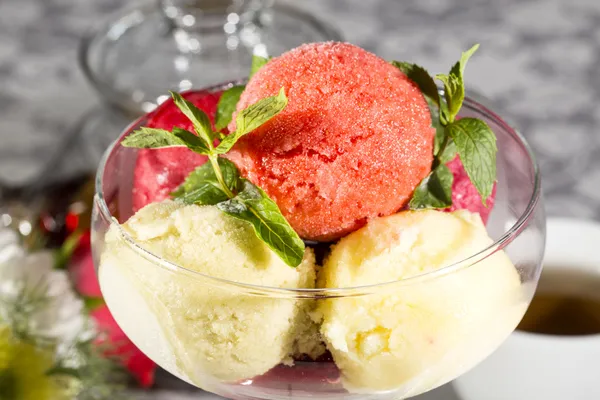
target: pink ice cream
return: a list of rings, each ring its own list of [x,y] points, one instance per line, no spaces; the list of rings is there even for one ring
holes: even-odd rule
[[[457,210],[465,209],[475,213],[479,213],[484,223],[486,223],[495,202],[496,188],[495,184],[491,195],[487,200],[487,207],[482,203],[481,198],[477,190],[470,180],[458,155],[453,160],[446,164],[453,174],[454,178],[452,189],[452,197],[453,205],[445,211],[451,212]]]

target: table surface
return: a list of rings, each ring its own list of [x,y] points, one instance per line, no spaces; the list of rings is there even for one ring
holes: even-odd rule
[[[548,214],[600,219],[600,136],[597,132],[600,116],[600,3],[596,0],[340,0],[305,0],[296,4],[328,21],[341,30],[346,39],[386,58],[407,59],[420,63],[433,72],[445,72],[463,50],[476,42],[481,42],[481,50],[469,64],[467,77],[469,88],[486,95],[499,113],[505,116],[522,131],[536,152],[541,166]],[[52,172],[65,174],[90,168],[90,163],[99,158],[104,138],[76,135],[83,127],[100,126],[110,118],[79,70],[76,60],[76,50],[82,34],[92,25],[119,8],[132,3],[119,0],[1,0],[0,5],[0,186],[25,184],[39,178],[65,142],[75,143]],[[193,391],[164,374],[159,381],[159,390],[141,394],[140,399],[205,399],[216,398]],[[452,400],[457,398],[447,386],[420,398],[424,400]]]

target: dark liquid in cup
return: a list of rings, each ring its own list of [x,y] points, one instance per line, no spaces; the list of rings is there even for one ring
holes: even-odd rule
[[[523,331],[542,334],[571,336],[582,335],[600,334],[600,274],[585,273],[567,269],[546,271],[542,274],[538,288],[532,302],[523,319],[517,329]]]

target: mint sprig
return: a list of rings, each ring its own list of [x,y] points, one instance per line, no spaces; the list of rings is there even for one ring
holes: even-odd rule
[[[265,192],[247,180],[242,179],[242,189],[235,197],[227,201],[217,204],[218,208],[226,214],[251,223],[257,236],[271,247],[282,259],[287,264],[295,267],[301,262],[304,254],[304,243],[297,234],[291,235],[289,224],[283,216],[275,202],[268,197]]]
[[[461,107],[465,96],[464,77],[464,71],[468,60],[476,51],[479,47],[479,44],[476,44],[466,51],[462,53],[461,58],[458,62],[453,65],[448,75],[442,74],[437,74],[436,79],[440,80],[444,85],[444,95],[447,107],[447,113],[449,114],[443,116],[449,123],[453,122]]]
[[[173,197],[187,204],[214,205],[226,201],[230,198],[221,185],[218,179],[214,168],[211,163],[205,163],[190,173],[176,191],[170,193]],[[240,185],[240,176],[236,166],[231,161],[218,156],[217,161],[221,172],[222,180],[231,193],[237,193]]]
[[[449,74],[439,74],[434,77],[444,85],[444,98],[440,98],[434,78],[422,67],[409,63],[395,61],[391,62],[419,87],[429,106],[432,119],[432,125],[436,130],[433,153],[434,157],[431,173],[417,186],[409,203],[410,209],[435,208],[449,208],[452,204],[452,190],[453,176],[445,164],[452,160],[458,154],[471,181],[480,195],[484,205],[491,194],[496,177],[496,138],[490,127],[482,120],[471,118],[456,119],[465,98],[464,71],[469,59],[480,46],[477,44],[462,54],[460,60],[452,66]]]
[[[223,92],[217,106],[215,121],[215,127],[217,131],[222,131],[231,122],[233,113],[235,112],[236,106],[245,88],[245,85],[236,85]]]
[[[416,64],[406,62],[392,61],[392,64],[399,69],[412,81],[417,84],[428,102],[439,108],[440,102],[438,89],[434,80],[424,68]]]
[[[264,99],[239,112],[236,118],[236,131],[226,136],[221,142],[215,150],[217,154],[226,154],[241,137],[251,132],[269,120],[283,110],[287,105],[287,98],[282,87],[278,95]]]
[[[124,147],[149,148],[160,148],[176,146],[184,146],[193,151],[207,156],[210,161],[191,172],[180,187],[172,193],[172,197],[187,204],[214,205],[226,214],[245,221],[252,225],[257,236],[287,264],[296,268],[301,262],[305,251],[304,243],[288,223],[275,203],[262,190],[240,176],[239,171],[233,163],[221,156],[229,151],[241,137],[251,132],[281,112],[287,106],[287,98],[282,88],[277,96],[267,97],[239,112],[236,118],[236,130],[223,137],[211,127],[209,118],[205,113],[176,93],[171,93],[175,103],[192,123],[196,134],[177,127],[171,131],[143,127],[126,137],[121,143]]]
[[[493,185],[496,178],[496,155],[497,149],[495,136],[489,127],[484,121],[474,118],[463,118],[448,125],[447,130],[449,136],[455,145],[464,167],[469,177],[479,192],[484,203],[491,194],[493,189]]]
[[[192,123],[199,138],[202,139],[209,149],[212,148],[212,143],[218,135],[213,131],[209,117],[201,110],[197,108],[194,104],[186,100],[178,93],[174,92],[170,92],[175,104]]]
[[[145,148],[155,148],[178,147],[184,147],[186,146],[185,142],[172,132],[166,130],[146,127],[142,127],[124,138],[121,144],[126,147]]]
[[[453,177],[452,173],[445,164],[439,164],[426,178],[422,180],[415,190],[412,198],[409,203],[409,208],[414,209],[424,208],[421,205],[428,204],[432,208],[446,208],[448,204],[452,205],[452,187]]]
[[[215,127],[218,132],[222,131],[231,122],[233,113],[235,112],[236,106],[245,88],[245,85],[236,85],[224,91],[217,105],[217,108],[215,122]],[[257,55],[253,55],[249,78],[250,78],[271,59],[269,58],[265,58]]]

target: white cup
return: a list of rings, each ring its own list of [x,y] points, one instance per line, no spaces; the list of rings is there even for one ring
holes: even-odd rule
[[[600,399],[600,335],[572,336],[556,336],[515,331],[499,349],[475,368],[454,381],[454,387],[462,400],[593,400]],[[543,273],[552,270],[575,269],[579,272],[600,274],[600,224],[590,221],[556,218],[548,220],[546,250]]]

